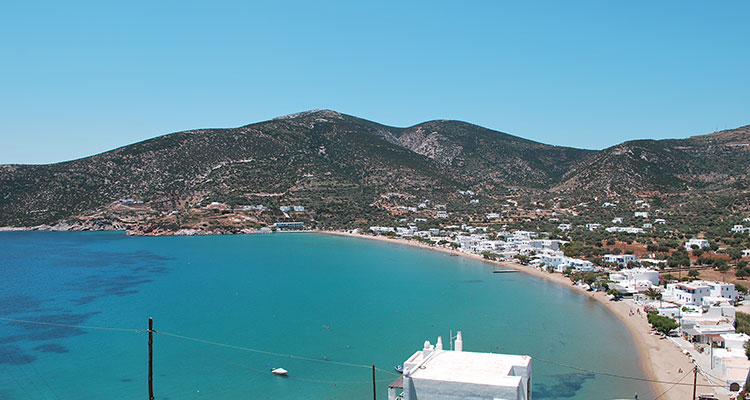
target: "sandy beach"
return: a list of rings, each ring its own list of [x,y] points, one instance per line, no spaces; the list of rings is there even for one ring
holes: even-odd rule
[[[400,239],[335,231],[316,231],[321,233],[369,239],[411,246],[448,253],[454,255],[472,258],[485,262],[488,266],[497,265],[516,270],[563,285],[603,305],[621,320],[630,333],[640,355],[643,368],[647,377],[655,382],[651,384],[658,399],[679,400],[690,399],[692,395],[693,363],[679,348],[659,335],[653,335],[643,310],[638,314],[636,305],[629,301],[612,301],[604,292],[589,292],[575,285],[566,277],[558,273],[550,273],[516,263],[485,260],[480,256],[442,247],[438,247],[404,239]],[[729,399],[720,395],[711,387],[699,386],[696,394],[713,393],[720,399]],[[699,373],[697,381],[698,385],[711,385]],[[681,381],[677,386],[672,384]]]

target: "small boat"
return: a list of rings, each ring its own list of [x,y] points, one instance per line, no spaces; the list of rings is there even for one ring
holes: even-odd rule
[[[395,371],[400,372],[398,373],[403,373],[403,367],[400,365],[395,365],[394,367]]]
[[[282,368],[272,368],[271,371],[271,373],[282,376],[287,376],[288,372],[288,371]]]

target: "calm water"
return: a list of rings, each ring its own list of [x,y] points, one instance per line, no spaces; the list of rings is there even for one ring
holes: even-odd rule
[[[590,369],[643,377],[638,356],[624,326],[600,305],[561,286],[522,274],[493,274],[485,263],[425,250],[367,240],[312,234],[288,234],[194,237],[128,237],[121,233],[0,232],[0,317],[39,320],[57,323],[142,329],[152,315],[155,329],[254,349],[363,365],[373,364],[388,371],[440,334],[447,341],[449,330],[463,330],[465,351],[529,354]],[[27,325],[0,321],[0,399],[130,399],[146,397],[147,334]],[[254,353],[155,335],[155,390],[157,399],[371,399],[371,370]],[[592,399],[631,398],[636,391],[642,399],[654,397],[649,388],[640,382],[604,377],[533,361],[534,399]],[[378,398],[384,398],[392,375],[378,371]],[[290,378],[273,377],[267,370],[278,365],[290,371]]]

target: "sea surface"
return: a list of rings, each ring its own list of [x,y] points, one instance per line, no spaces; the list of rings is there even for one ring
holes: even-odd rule
[[[492,264],[398,244],[312,233],[187,237],[130,237],[120,232],[0,232],[0,317],[53,323],[127,329],[100,330],[0,321],[0,399],[135,399],[147,397],[147,333],[130,331],[147,328],[147,317],[153,317],[155,330],[227,345],[231,347],[159,334],[154,334],[154,386],[156,399],[372,399],[372,364],[379,368],[376,374],[378,399],[387,399],[387,384],[396,377],[393,368],[439,335],[448,348],[450,331],[462,330],[465,351],[525,354],[580,368],[575,369],[533,360],[533,399],[577,399],[654,398],[649,386],[641,381],[592,374],[599,371],[643,379],[639,356],[625,326],[600,304],[567,288],[523,273],[491,274]],[[289,370],[288,379],[268,373],[275,366]]]

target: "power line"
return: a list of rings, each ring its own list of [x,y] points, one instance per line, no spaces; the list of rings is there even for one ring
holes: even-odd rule
[[[6,318],[0,317],[0,320],[12,322],[21,323],[50,326],[75,328],[100,330],[115,331],[135,332],[136,333],[147,332],[147,330],[137,329],[119,328],[107,327],[91,326],[77,325],[56,323],[37,321],[26,320]]]
[[[225,363],[259,373],[264,374],[269,374],[268,370],[260,370],[235,361],[220,357],[208,352],[203,351],[196,348],[185,343],[181,343],[173,338],[165,337],[165,338],[185,348],[190,351],[201,354]],[[284,378],[307,382],[333,384],[368,384],[372,382],[371,380],[361,381],[339,381],[321,380],[291,376],[287,376]],[[391,382],[390,378],[385,380],[378,380],[375,382]]]
[[[268,351],[223,343],[167,332],[154,330],[153,332],[160,335],[222,347],[285,358],[344,366],[371,369],[373,365],[365,365],[312,358]],[[597,375],[606,376],[622,379],[656,383],[678,385],[692,385],[688,383],[680,383],[685,376],[676,382],[672,382],[617,374],[613,373],[588,369],[545,359],[540,357],[532,356],[532,358],[550,364],[572,369]],[[118,331],[140,333],[148,332],[148,330],[127,328],[107,327],[78,325],[16,319],[0,317],[1,321],[41,325],[112,331]],[[388,370],[376,368],[377,371],[391,375],[398,376],[398,374]],[[707,387],[722,387],[723,385],[701,384],[696,386]],[[722,380],[711,375],[702,370],[702,373],[722,382]],[[333,382],[322,381],[328,383],[337,383]],[[305,380],[302,378],[295,378],[301,380]],[[246,366],[242,367],[252,369]]]
[[[8,375],[11,377],[18,387],[20,387],[28,397],[29,393],[12,372],[11,368],[7,367],[5,368],[8,369]],[[5,347],[0,346],[0,349],[2,349],[4,353],[8,354],[4,348]]]
[[[233,345],[180,335],[162,331],[154,331],[155,333],[191,341],[223,347],[239,350],[274,356],[301,360],[313,362],[325,363],[344,366],[371,369],[372,365],[364,365],[342,362],[293,355],[273,352]],[[396,376],[398,376],[398,374],[387,370],[376,368],[376,370]]]
[[[726,381],[722,379],[708,373],[703,369],[696,364],[696,366],[700,372],[708,377],[712,378],[720,382],[721,383],[727,383]]]
[[[683,379],[688,376],[688,374],[684,374],[682,378],[681,378],[670,387],[666,390],[656,397],[655,396],[654,400],[657,400],[663,396],[668,392],[678,385]]]
[[[22,373],[33,387],[35,391],[42,395],[44,399],[47,399],[47,395],[37,386],[36,382],[32,379],[24,368],[22,368],[21,364],[18,364],[19,368]],[[7,351],[3,346],[0,346],[4,353],[9,357],[12,362],[17,363],[14,356],[13,356],[11,351]]]
[[[559,366],[577,370],[597,375],[607,376],[616,378],[640,381],[667,384],[679,384],[693,386],[689,383],[680,383],[681,379],[676,382],[663,381],[646,378],[623,375],[606,372],[587,369],[553,361],[534,356],[531,357],[533,359]],[[696,386],[709,387],[721,387],[720,385],[700,384]]]

